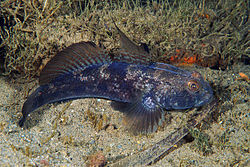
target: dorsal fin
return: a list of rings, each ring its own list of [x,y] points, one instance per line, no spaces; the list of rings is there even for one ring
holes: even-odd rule
[[[75,43],[61,51],[48,62],[40,74],[39,83],[41,85],[45,84],[49,82],[53,79],[64,73],[74,72],[75,71],[80,70],[85,67],[93,64],[97,64],[101,63],[110,62],[110,56],[102,49],[97,46],[92,42],[81,42],[79,43]]]
[[[147,45],[143,43],[139,46],[137,45],[128,38],[117,26],[114,21],[113,21],[116,28],[120,36],[120,41],[121,49],[119,54],[114,57],[114,61],[124,62],[136,64],[150,64],[151,62],[151,58],[148,47]]]

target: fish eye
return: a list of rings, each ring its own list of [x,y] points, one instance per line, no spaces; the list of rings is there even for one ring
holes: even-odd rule
[[[188,89],[193,92],[195,92],[199,91],[199,89],[200,87],[198,82],[193,80],[192,80],[188,82]]]

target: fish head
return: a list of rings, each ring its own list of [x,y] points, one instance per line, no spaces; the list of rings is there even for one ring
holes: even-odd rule
[[[194,107],[199,107],[208,103],[212,101],[213,97],[213,91],[211,87],[208,82],[204,80],[200,73],[193,71],[191,75],[191,78],[187,81],[186,81],[185,85],[185,89],[191,94],[192,94],[195,100],[194,105]]]
[[[178,79],[174,80],[171,84],[171,89],[167,91],[166,91],[164,100],[163,104],[164,104],[166,109],[186,109],[195,107],[199,107],[209,103],[213,98],[213,93],[212,89],[209,84],[209,83],[204,80],[200,73],[194,71],[187,75],[179,75]]]

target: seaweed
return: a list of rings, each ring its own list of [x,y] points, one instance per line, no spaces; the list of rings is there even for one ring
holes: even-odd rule
[[[248,32],[247,28],[248,12],[248,2],[243,0],[235,1],[220,1],[218,2],[201,0],[199,1],[152,1],[108,1],[89,0],[77,1],[72,0],[62,1],[57,0],[55,1],[45,0],[33,1],[5,0],[0,3],[1,11],[0,17],[4,24],[1,28],[0,38],[2,42],[0,46],[1,50],[0,54],[4,63],[5,75],[18,74],[23,77],[29,79],[38,76],[44,66],[56,52],[73,43],[85,40],[91,40],[101,45],[110,50],[118,47],[117,33],[108,34],[113,26],[111,16],[118,23],[120,27],[130,33],[133,40],[148,43],[155,54],[152,55],[156,61],[175,63],[170,61],[171,57],[178,56],[178,59],[184,60],[182,57],[174,52],[178,49],[187,51],[186,59],[195,55],[199,55],[199,60],[198,65],[212,67],[216,69],[226,69],[228,65],[231,65],[249,54],[248,47]],[[206,63],[208,59],[210,63]]]
[[[190,132],[193,138],[194,138],[194,142],[193,144],[194,148],[195,148],[202,152],[203,155],[207,155],[212,153],[212,145],[210,141],[209,136],[201,132],[199,129],[195,128],[194,129],[190,129]]]

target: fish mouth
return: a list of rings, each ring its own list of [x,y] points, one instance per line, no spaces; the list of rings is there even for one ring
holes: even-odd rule
[[[205,103],[210,103],[213,99],[213,94],[211,93],[212,94],[209,93],[205,95],[204,100]]]
[[[199,99],[200,100],[195,106],[195,107],[199,107],[206,104],[210,103],[213,99],[213,95],[209,94],[208,94],[204,96],[203,95],[202,99],[203,100]]]
[[[194,106],[198,107],[202,106],[202,105],[210,103],[213,99],[213,92],[210,86],[209,89],[202,95],[200,99],[197,100],[200,102],[196,103],[196,105]]]

